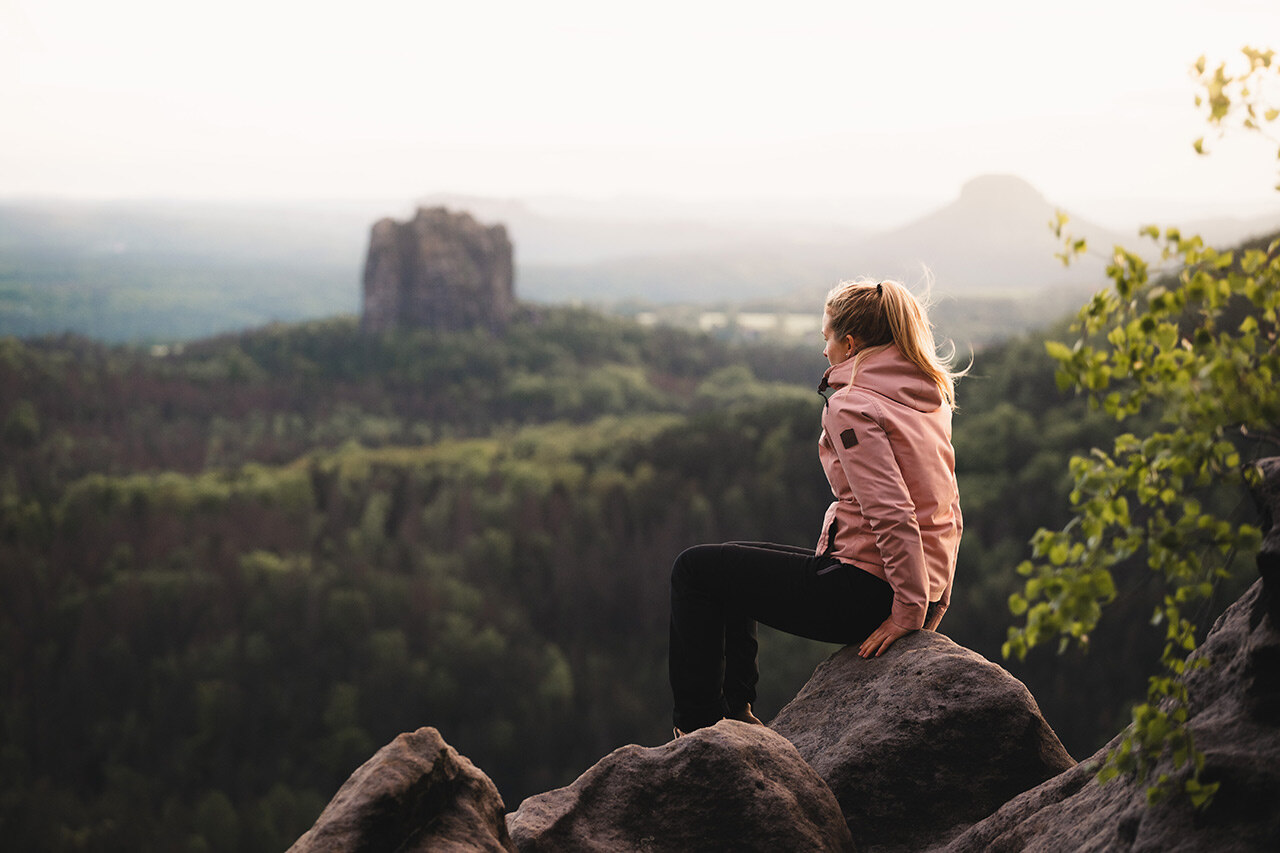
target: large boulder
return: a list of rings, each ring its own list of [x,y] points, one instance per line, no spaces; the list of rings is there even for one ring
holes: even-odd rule
[[[448,745],[434,728],[426,727],[400,735],[352,773],[314,824],[290,849],[288,853],[347,853],[383,851],[457,853],[497,853],[514,850],[504,822],[505,806],[493,782],[467,759]]]
[[[498,332],[507,325],[515,306],[513,249],[504,225],[484,226],[466,213],[455,213],[442,208],[420,208],[412,220],[401,223],[387,217],[373,225],[364,273],[362,329],[379,332],[400,328],[424,328],[441,331],[483,328]]]
[[[1261,579],[1217,621],[1206,641],[1190,658],[1207,660],[1209,666],[1191,669],[1186,678],[1189,701],[1189,722],[1196,746],[1205,754],[1202,781],[1221,784],[1208,809],[1196,810],[1185,796],[1172,796],[1149,806],[1144,782],[1122,777],[1100,786],[1093,777],[1108,749],[1118,744],[1119,738],[1070,772],[1020,796],[957,838],[946,849],[952,853],[1028,850],[1087,850],[1280,851],[1280,632],[1272,613],[1275,598]],[[1154,770],[1156,776],[1167,773],[1178,783],[1186,779],[1191,768],[1174,769],[1167,755]]]
[[[899,640],[880,658],[862,659],[854,646],[841,649],[820,665],[804,688],[769,725],[789,740],[834,792],[859,850],[914,851],[944,843],[1015,796],[1074,766],[1074,762],[1047,723],[1026,687],[1002,668],[934,631],[920,631]]]
[[[707,851],[852,851],[854,846],[833,794],[788,741],[761,726],[726,720],[658,747],[625,746],[604,757],[571,785],[526,799],[507,822],[520,853],[575,851],[635,851],[683,853]]]

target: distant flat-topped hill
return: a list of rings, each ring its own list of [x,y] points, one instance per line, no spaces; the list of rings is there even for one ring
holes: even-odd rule
[[[838,280],[861,275],[896,277],[918,286],[932,270],[935,298],[955,300],[949,321],[975,311],[981,316],[946,332],[959,340],[992,340],[1054,319],[1081,302],[1102,280],[1102,261],[1087,258],[1065,270],[1053,257],[1058,248],[1048,226],[1056,205],[1027,183],[1013,176],[984,176],[971,180],[950,203],[902,225],[901,204],[886,212],[888,227],[867,229],[865,212],[876,208],[869,202],[704,202],[535,199],[517,200],[435,195],[418,202],[468,212],[482,222],[504,224],[514,247],[514,281],[522,299],[542,303],[573,302],[633,313],[639,305],[669,323],[666,307],[684,306],[702,311],[741,307],[783,313],[812,312],[827,289]],[[31,336],[69,331],[108,341],[179,341],[264,325],[356,313],[361,305],[361,263],[369,248],[370,226],[384,216],[413,214],[405,202],[223,203],[156,201],[101,202],[36,200],[0,202],[0,335]],[[1183,232],[1204,231],[1216,245],[1231,245],[1248,236],[1276,230],[1274,217],[1195,222]],[[1136,232],[1118,235],[1074,216],[1070,230],[1105,255],[1115,242],[1139,247]]]

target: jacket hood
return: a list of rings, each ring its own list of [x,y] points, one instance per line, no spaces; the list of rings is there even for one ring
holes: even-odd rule
[[[905,358],[894,343],[866,349],[857,356],[831,366],[824,375],[823,385],[837,390],[849,386],[870,391],[921,412],[933,412],[943,404],[942,394],[938,386],[914,364]]]

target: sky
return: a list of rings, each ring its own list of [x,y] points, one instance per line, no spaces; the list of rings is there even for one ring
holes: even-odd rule
[[[1151,210],[1187,215],[1280,210],[1274,145],[1237,135],[1214,143],[1206,159],[1190,149],[1206,127],[1193,105],[1192,64],[1198,56],[1235,63],[1243,45],[1280,48],[1280,3],[1275,0],[1001,0],[862,2],[576,2],[225,0],[216,4],[158,0],[0,0],[0,197],[133,198],[241,200],[410,199],[437,192],[503,197],[633,198],[754,205],[834,200],[876,214],[947,202],[974,175],[1005,172],[1025,178],[1056,203],[1083,210],[1105,224]]]

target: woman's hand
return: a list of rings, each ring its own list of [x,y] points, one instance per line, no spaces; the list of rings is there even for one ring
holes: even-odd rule
[[[858,653],[862,658],[878,657],[892,645],[896,640],[913,632],[914,629],[906,629],[899,627],[889,616],[861,645]]]

